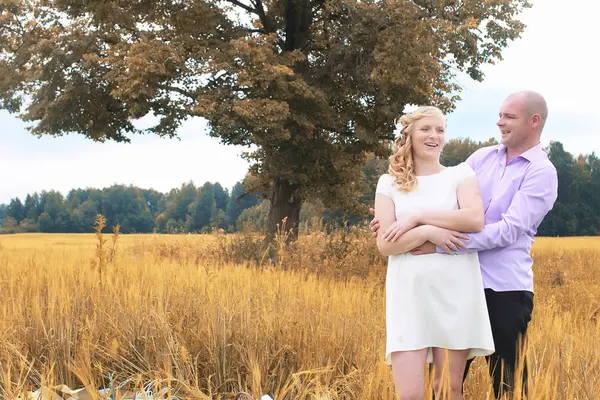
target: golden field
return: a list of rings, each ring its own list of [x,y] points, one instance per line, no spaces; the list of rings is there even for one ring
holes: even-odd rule
[[[114,248],[109,234],[100,250],[95,235],[29,234],[0,236],[0,398],[13,399],[39,387],[64,384],[70,387],[104,388],[112,382],[129,381],[122,389],[137,390],[150,381],[180,398],[227,399],[239,391],[248,391],[257,397],[266,392],[276,399],[394,399],[391,370],[382,363],[385,343],[384,296],[385,262],[364,229],[346,233],[326,234],[319,232],[301,236],[299,242],[271,259],[260,251],[260,238],[248,234],[230,235],[120,235]],[[533,249],[536,281],[535,308],[529,336],[530,399],[600,399],[600,238],[538,238]],[[465,388],[465,399],[493,398],[484,360],[476,360]]]

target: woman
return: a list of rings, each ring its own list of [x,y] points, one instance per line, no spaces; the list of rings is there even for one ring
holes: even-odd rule
[[[462,232],[475,232],[483,229],[484,212],[476,177],[472,169],[466,164],[446,168],[440,164],[440,154],[444,146],[446,122],[443,113],[436,107],[422,107],[400,119],[402,128],[394,146],[394,153],[390,160],[389,173],[381,176],[377,185],[375,205],[375,219],[379,220],[382,234],[378,235],[377,244],[381,254],[388,257],[386,284],[386,363],[391,364],[396,390],[401,399],[420,399],[424,397],[424,364],[433,362],[435,369],[434,388],[438,394],[441,387],[447,387],[448,371],[442,380],[445,365],[449,366],[449,387],[452,399],[461,399],[462,378],[467,359],[492,354],[494,348],[477,253],[413,255],[409,251],[429,241],[450,253],[465,247],[463,240],[468,238]]]

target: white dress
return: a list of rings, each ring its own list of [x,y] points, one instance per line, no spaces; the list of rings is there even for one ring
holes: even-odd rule
[[[392,352],[429,348],[427,362],[433,362],[431,347],[459,350],[469,349],[468,358],[489,355],[495,351],[484,292],[478,256],[477,252],[466,252],[456,255],[436,253],[427,255],[414,256],[409,253],[389,256],[386,280],[386,346],[385,363],[390,364]],[[450,210],[458,208],[457,187],[466,177],[475,175],[469,165],[463,163],[454,167],[449,167],[434,175],[417,177],[416,187],[410,192],[401,191],[392,175],[383,174],[378,181],[376,193],[387,196],[393,200],[397,219],[416,211],[431,210]]]

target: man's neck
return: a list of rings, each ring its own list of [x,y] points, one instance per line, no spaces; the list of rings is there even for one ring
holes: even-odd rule
[[[507,163],[513,158],[519,156],[534,147],[541,143],[538,139],[536,142],[531,143],[522,145],[518,147],[512,148],[514,147],[508,148],[506,148],[506,154],[507,158],[506,159]]]

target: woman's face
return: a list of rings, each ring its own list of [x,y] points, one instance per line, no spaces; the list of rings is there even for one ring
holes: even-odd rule
[[[425,117],[415,121],[411,135],[413,157],[423,160],[438,160],[445,144],[445,127],[446,123],[444,117],[440,115]]]

